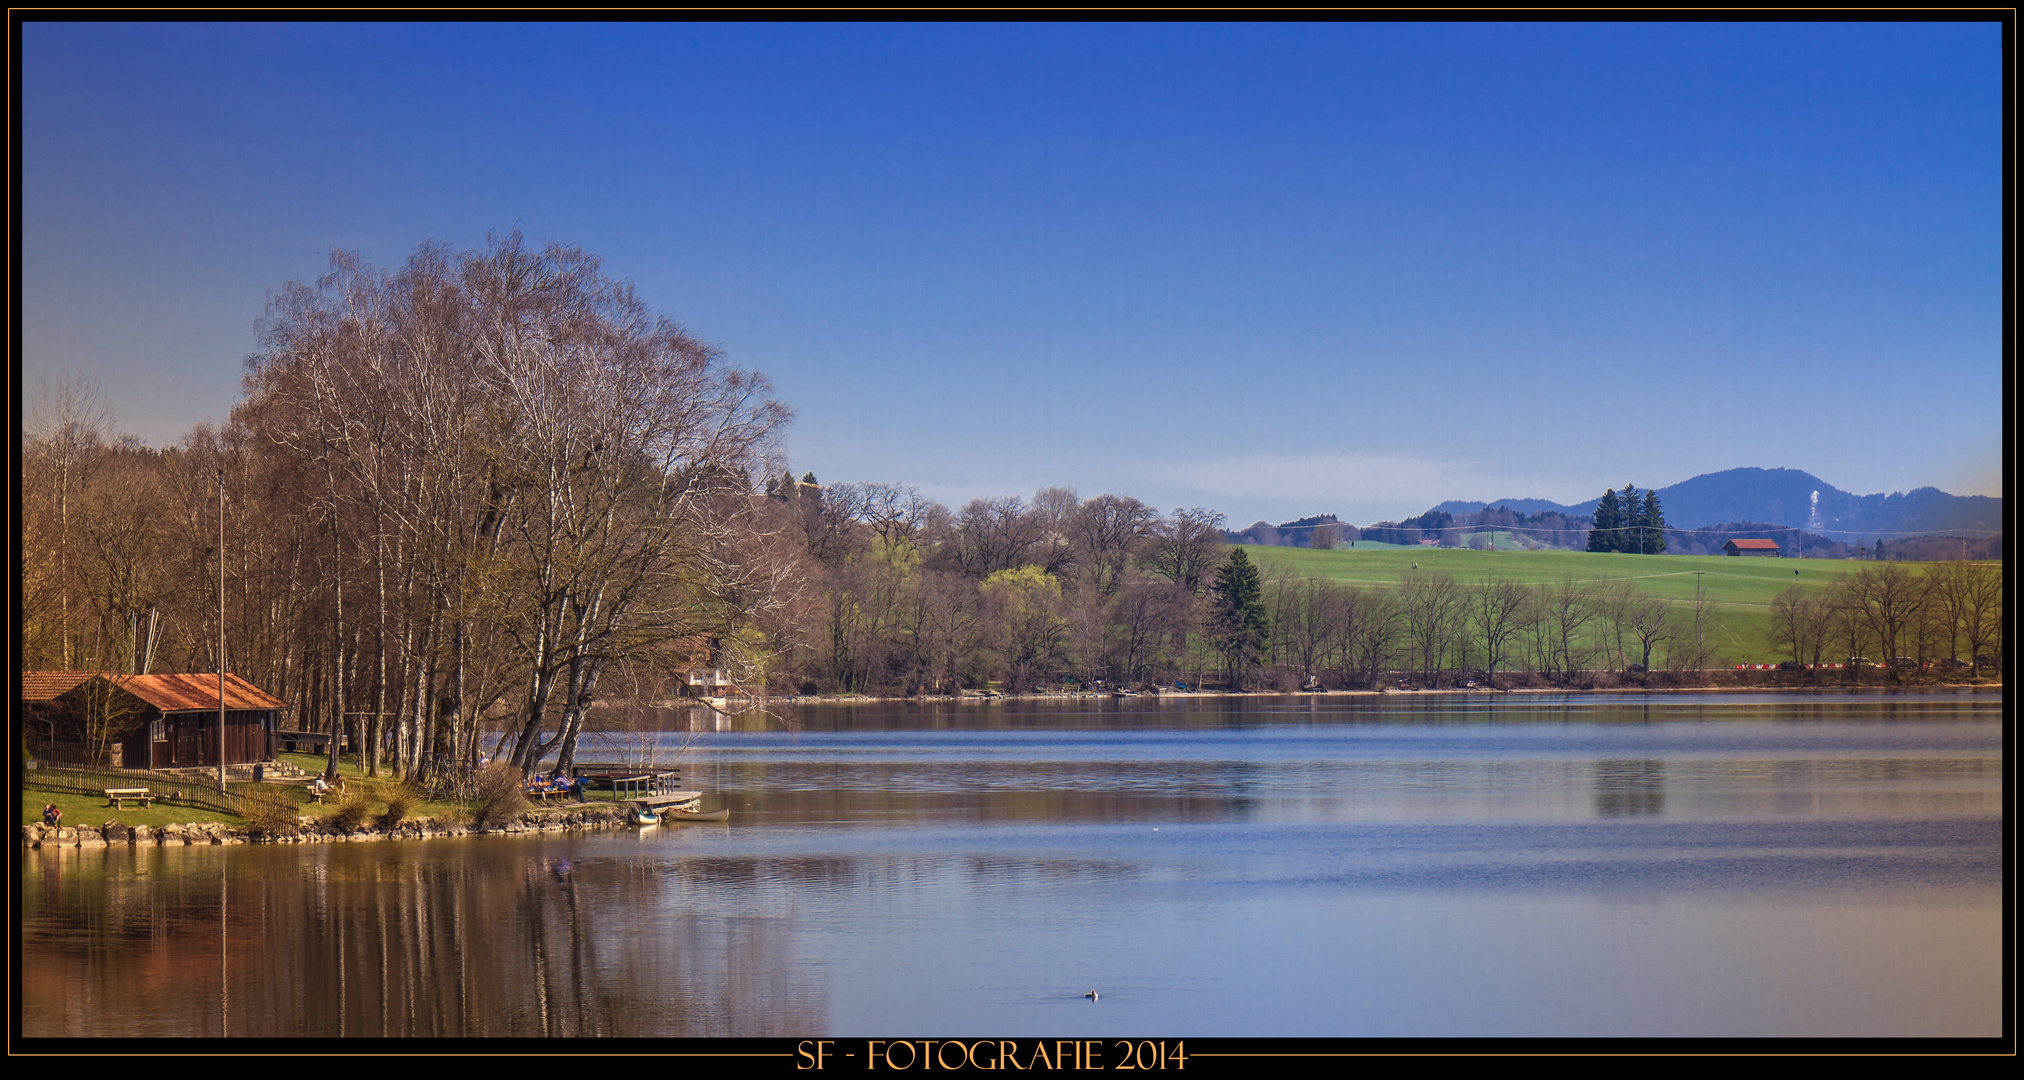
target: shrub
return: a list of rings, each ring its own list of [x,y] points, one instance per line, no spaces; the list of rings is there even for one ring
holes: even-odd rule
[[[474,787],[471,810],[474,825],[483,828],[495,827],[503,824],[525,811],[527,804],[523,777],[519,769],[510,762],[493,762],[478,773]]]
[[[390,831],[398,827],[411,809],[422,800],[419,793],[409,783],[403,781],[386,788],[384,795],[386,808],[377,823],[381,829]]]
[[[291,835],[296,831],[299,807],[288,792],[271,785],[256,785],[241,791],[238,798],[239,814],[253,833],[262,836],[280,836]]]
[[[334,827],[345,832],[356,831],[364,824],[370,814],[372,799],[361,790],[344,796],[327,819]]]

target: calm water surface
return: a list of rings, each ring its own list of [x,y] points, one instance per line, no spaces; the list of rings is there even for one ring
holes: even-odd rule
[[[2000,696],[1864,694],[1084,701],[802,707],[781,721],[725,721],[721,730],[661,737],[686,754],[685,780],[733,809],[732,824],[536,837],[23,853],[20,1016],[24,1035],[934,1036],[1994,1036],[2002,1033],[2003,711]]]

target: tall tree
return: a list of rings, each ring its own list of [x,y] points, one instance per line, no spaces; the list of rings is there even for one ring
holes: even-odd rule
[[[1646,554],[1660,554],[1666,551],[1665,531],[1667,527],[1659,499],[1655,491],[1648,489],[1643,496],[1636,525],[1639,531],[1639,552]]]
[[[1914,572],[1898,562],[1883,562],[1865,566],[1838,584],[1844,591],[1844,599],[1868,622],[1873,638],[1883,655],[1878,659],[1889,666],[1891,681],[1901,680],[1898,658],[1907,646],[1906,638],[1920,620],[1929,601],[1932,580],[1926,575]]]
[[[1477,632],[1491,689],[1495,689],[1496,671],[1509,657],[1513,641],[1527,626],[1535,611],[1526,588],[1518,583],[1494,577],[1473,587],[1468,598],[1469,616]]]
[[[1587,550],[1591,552],[1608,552],[1621,550],[1622,529],[1625,525],[1625,513],[1615,490],[1606,490],[1599,502],[1594,517],[1594,525],[1588,535]]]
[[[292,461],[304,482],[273,494],[316,519],[320,535],[304,548],[309,566],[320,560],[330,619],[312,687],[327,683],[332,714],[368,704],[369,728],[394,711],[404,751],[419,759],[476,760],[478,723],[498,702],[519,698],[509,733],[513,760],[527,770],[551,750],[568,757],[604,670],[694,642],[722,640],[753,605],[769,602],[738,542],[754,503],[747,478],[787,414],[761,376],[724,366],[718,353],[650,310],[592,256],[564,245],[529,246],[516,232],[469,253],[425,243],[394,276],[339,253],[324,280],[283,290],[262,322],[262,352],[249,360],[248,399],[233,419],[257,433],[261,452]]]
[[[1244,689],[1251,684],[1264,658],[1269,641],[1269,627],[1260,575],[1243,550],[1238,547],[1217,571],[1214,589],[1213,619],[1218,650],[1224,655],[1227,676],[1233,685]]]
[[[1400,573],[1398,595],[1417,666],[1424,684],[1431,687],[1439,679],[1451,656],[1465,639],[1466,600],[1459,582],[1448,574],[1415,568]]]

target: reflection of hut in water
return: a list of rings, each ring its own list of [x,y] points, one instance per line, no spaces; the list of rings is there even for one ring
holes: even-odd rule
[[[1596,808],[1601,817],[1662,815],[1664,808],[1664,766],[1661,760],[1603,760],[1596,763],[1595,776]]]

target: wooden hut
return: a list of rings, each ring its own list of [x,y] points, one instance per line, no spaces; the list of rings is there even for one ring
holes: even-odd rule
[[[219,765],[238,764],[268,761],[273,757],[273,737],[286,704],[229,672],[224,678],[224,738],[219,738],[220,687],[216,673],[132,675],[104,672],[25,672],[22,681],[23,717],[37,722],[28,728],[32,740],[39,727],[47,756],[63,759],[85,749],[87,722],[95,714],[112,729],[111,764],[129,768],[175,768]]]

